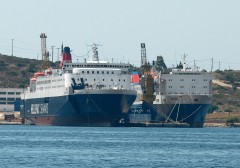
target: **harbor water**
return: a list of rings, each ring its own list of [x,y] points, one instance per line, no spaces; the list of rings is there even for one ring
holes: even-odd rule
[[[240,128],[168,128],[124,127],[70,127],[44,126],[0,125],[0,167],[52,167],[56,168],[61,167],[150,167],[179,167],[183,168],[187,167],[192,168],[205,167],[223,167],[236,168],[240,167]]]

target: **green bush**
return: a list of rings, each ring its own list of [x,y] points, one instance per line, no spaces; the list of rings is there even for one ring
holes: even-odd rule
[[[224,109],[225,112],[232,112],[232,110],[228,108]]]
[[[233,116],[229,117],[226,121],[227,125],[229,123],[233,123],[240,122],[240,121],[239,117]]]
[[[13,71],[8,71],[7,74],[8,75],[12,77],[14,77],[18,75],[18,73]]]

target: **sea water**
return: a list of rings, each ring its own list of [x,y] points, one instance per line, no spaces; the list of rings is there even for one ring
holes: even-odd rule
[[[186,168],[210,167],[212,168],[219,167],[240,168],[240,128],[174,128],[118,127],[68,127],[46,126],[26,126],[0,125],[0,167],[12,167],[16,168],[23,167],[52,167],[56,168],[63,167],[152,167],[177,167]]]

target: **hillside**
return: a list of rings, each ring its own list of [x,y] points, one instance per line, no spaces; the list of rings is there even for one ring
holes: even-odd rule
[[[240,111],[240,89],[239,85],[240,79],[240,71],[217,71],[213,73],[214,82],[213,85],[213,107],[216,111],[221,112],[233,112]]]
[[[6,88],[10,87],[15,88],[23,88],[27,86],[25,85],[28,85],[30,77],[32,77],[34,73],[38,71],[40,69],[42,62],[42,61],[34,59],[21,58],[13,56],[1,55],[0,53],[0,87],[2,88],[6,87]],[[50,66],[55,67],[55,63]]]
[[[213,84],[213,106],[212,110],[220,112],[233,112],[240,111],[240,71],[224,70],[226,71],[215,71],[213,74],[214,83]],[[1,55],[0,53],[0,87],[6,87],[21,88],[25,87],[29,84],[29,80],[32,75],[40,69],[42,62],[41,60],[22,58],[17,57],[13,56]],[[59,65],[59,63],[51,63],[51,67],[55,67]],[[218,80],[222,84],[217,83]]]

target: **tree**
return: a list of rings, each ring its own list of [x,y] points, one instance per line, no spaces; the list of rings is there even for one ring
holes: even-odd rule
[[[178,64],[176,68],[179,69],[183,69],[183,65],[180,60],[179,66]]]
[[[167,69],[167,67],[164,61],[162,56],[157,56],[157,59],[155,63],[156,65],[156,70],[159,71],[163,71]]]

